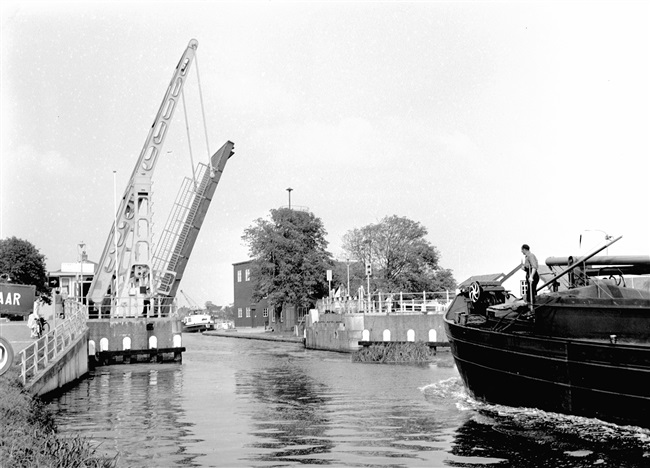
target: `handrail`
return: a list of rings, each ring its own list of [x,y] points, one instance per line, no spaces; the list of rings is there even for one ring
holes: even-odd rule
[[[455,296],[455,292],[445,291],[438,292],[404,293],[384,293],[380,292],[358,297],[334,298],[325,298],[319,301],[319,308],[335,313],[396,314],[420,314],[437,313],[442,314]]]
[[[48,367],[51,362],[55,360],[57,356],[64,354],[78,336],[87,330],[87,310],[86,306],[72,299],[66,299],[65,318],[58,320],[55,328],[19,352],[20,364],[20,375],[24,386],[30,379]]]
[[[151,319],[172,317],[177,314],[177,308],[175,299],[170,303],[164,303],[168,298],[165,297],[155,296],[148,299],[144,296],[125,296],[113,297],[114,303],[109,305],[96,304],[89,318],[93,319],[97,318],[102,319],[123,319],[146,318]]]

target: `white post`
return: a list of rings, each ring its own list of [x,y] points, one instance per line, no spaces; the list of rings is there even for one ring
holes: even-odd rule
[[[371,276],[367,275],[367,287],[368,305],[368,311],[371,311],[371,296],[369,282],[370,277]]]
[[[116,179],[116,175],[117,171],[113,170],[114,194],[114,240],[115,256],[114,261],[115,265],[115,290],[113,293],[116,299],[116,309],[119,308],[119,271],[118,264],[119,258],[118,254],[117,227],[117,202]],[[112,311],[109,311],[109,316],[112,315]],[[111,306],[112,309],[112,303]]]
[[[80,285],[79,283],[80,290],[80,294],[79,301],[82,305],[83,303],[83,281],[84,283],[83,276],[83,251],[82,253],[80,263]]]
[[[349,259],[346,259],[347,267],[347,294],[346,294],[349,298],[350,294],[350,282],[349,263]]]
[[[53,327],[56,331],[57,321],[56,294],[55,290],[52,290],[52,294],[53,314]],[[56,337],[56,332],[55,335]]]
[[[47,366],[49,362],[49,339],[47,335],[42,335],[41,339],[43,339],[44,345],[44,367],[48,367]]]

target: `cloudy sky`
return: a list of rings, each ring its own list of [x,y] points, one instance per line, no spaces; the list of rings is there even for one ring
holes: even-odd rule
[[[580,253],[579,237],[583,234],[582,251],[601,244],[606,234],[624,237],[609,249],[610,254],[650,254],[649,49],[649,7],[647,2],[157,2],[3,2],[1,30],[1,238],[13,236],[29,240],[46,256],[49,269],[77,260],[77,243],[85,241],[90,259],[98,262],[113,220],[113,170],[121,198],[178,60],[192,37],[199,41],[197,60],[211,152],[230,139],[236,152],[227,165],[180,287],[197,302],[231,303],[233,297],[232,264],[249,258],[241,237],[245,228],[274,208],[288,204],[289,186],[292,204],[308,207],[326,226],[331,253],[342,259],[341,238],[347,231],[395,214],[423,223],[442,255],[441,263],[461,281],[473,274],[507,272],[521,261],[520,244],[528,243],[539,258]],[[192,172],[184,114],[179,108],[154,175],[155,231],[161,232],[182,179]],[[208,160],[195,67],[185,88],[194,162]]]

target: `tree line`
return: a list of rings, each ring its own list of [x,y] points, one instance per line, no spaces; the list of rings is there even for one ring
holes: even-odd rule
[[[249,247],[249,254],[252,260],[253,302],[265,298],[271,307],[277,309],[287,305],[309,308],[320,298],[328,296],[330,283],[326,276],[326,270],[332,270],[331,286],[338,291],[345,290],[344,295],[355,296],[360,287],[367,286],[367,271],[371,272],[371,289],[386,292],[413,292],[453,290],[457,286],[452,271],[439,265],[440,253],[426,238],[428,231],[421,223],[395,215],[386,217],[377,223],[353,229],[345,234],[342,246],[346,260],[335,259],[327,249],[326,231],[321,220],[312,213],[288,208],[272,209],[268,219],[259,218],[245,230],[242,239]]]
[[[318,299],[328,296],[330,283],[334,290],[343,290],[343,295],[356,296],[359,288],[367,285],[367,268],[371,270],[371,288],[385,292],[413,292],[453,290],[457,286],[452,271],[441,267],[439,250],[427,240],[428,231],[421,223],[395,215],[385,217],[377,223],[350,230],[344,235],[342,244],[345,260],[335,259],[328,250],[327,233],[322,221],[311,212],[287,208],[271,209],[268,219],[259,218],[243,232],[242,239],[248,246],[252,263],[253,301],[267,299],[269,306],[279,310],[286,304],[310,309]],[[51,295],[44,255],[28,241],[12,237],[0,241],[0,280],[35,286],[37,299],[49,304]],[[332,271],[331,283],[327,279],[327,269]]]

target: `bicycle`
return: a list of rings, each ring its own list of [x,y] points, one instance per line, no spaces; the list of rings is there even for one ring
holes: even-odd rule
[[[47,334],[50,330],[50,326],[46,319],[43,317],[39,317],[36,332],[37,330],[37,337],[40,338],[45,334]]]

